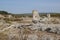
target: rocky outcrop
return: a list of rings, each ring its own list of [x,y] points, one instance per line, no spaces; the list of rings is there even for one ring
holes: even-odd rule
[[[32,19],[32,22],[28,24],[28,23],[20,23],[15,21],[13,22],[13,21],[10,21],[11,23],[8,23],[5,20],[0,20],[0,33],[1,35],[0,35],[0,40],[60,40],[60,24],[54,24],[53,22],[56,22],[54,20],[51,21],[52,18],[50,17],[50,14],[48,15],[48,17],[45,17],[41,19],[41,18],[36,10],[33,10],[32,14],[33,13],[33,19]],[[59,20],[58,20],[59,23]],[[26,20],[27,21],[27,20]],[[52,22],[53,21],[53,22]]]

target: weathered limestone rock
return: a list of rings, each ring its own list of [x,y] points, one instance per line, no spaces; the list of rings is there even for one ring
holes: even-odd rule
[[[33,16],[33,22],[39,22],[40,21],[40,17],[37,10],[33,10],[32,12]]]
[[[42,40],[55,40],[55,38],[50,35],[43,35],[41,39]]]
[[[8,18],[13,18],[12,15],[8,15]]]
[[[50,14],[47,14],[47,17],[50,18]]]
[[[38,29],[40,25],[39,26],[40,18],[40,17],[37,10],[33,10],[32,12],[33,16],[33,20],[31,21],[33,21],[33,25],[31,27],[32,30]]]
[[[28,36],[27,40],[38,40],[38,36],[35,34],[32,34],[28,35]]]
[[[8,36],[9,38],[9,40],[20,40],[21,39],[20,36],[20,29],[16,28],[16,26],[12,26],[9,30]]]
[[[19,23],[14,21],[14,22],[11,22],[11,24],[10,25],[5,22],[4,20],[0,20],[0,26],[2,26],[2,27],[0,27],[0,29],[2,29],[2,30],[0,30],[0,33],[5,31],[8,30],[8,32],[6,33],[4,33],[8,35],[9,40],[60,40],[60,24],[48,24],[48,22],[50,23],[49,21],[51,21],[51,20],[49,20],[50,19],[50,14],[47,14],[47,17],[42,18],[43,23],[41,22],[40,17],[38,13],[36,10],[34,10],[32,12],[33,13],[33,20],[32,19],[33,23],[29,24],[28,23]],[[28,18],[23,18],[26,19],[26,22]],[[11,18],[11,16],[8,17]],[[58,33],[59,35],[57,35]],[[29,20],[30,20],[30,19]],[[44,22],[45,22],[45,23]],[[3,28],[3,29],[2,28]]]
[[[0,14],[0,18],[6,18],[4,16]]]

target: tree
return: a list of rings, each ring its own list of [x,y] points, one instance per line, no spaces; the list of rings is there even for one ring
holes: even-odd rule
[[[0,14],[10,14],[8,12],[4,11],[0,11]]]

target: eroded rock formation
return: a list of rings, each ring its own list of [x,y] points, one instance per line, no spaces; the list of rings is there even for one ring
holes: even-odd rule
[[[48,16],[43,18],[39,16],[38,11],[34,10],[32,11],[33,17],[34,18],[30,20],[32,20],[32,23],[28,24],[29,23],[21,23],[15,22],[15,21],[10,23],[6,23],[6,21],[4,20],[0,20],[0,26],[1,26],[0,30],[0,34],[4,34],[2,35],[0,35],[0,39],[3,40],[1,39],[6,40],[4,39],[9,40],[60,40],[60,24],[54,24],[51,20],[54,19],[50,17],[50,14],[46,15]],[[56,19],[55,21],[53,20],[55,23]],[[9,22],[10,22],[10,21],[9,20]],[[2,38],[2,36],[3,36],[3,37]],[[6,38],[6,36],[7,36],[7,37]]]

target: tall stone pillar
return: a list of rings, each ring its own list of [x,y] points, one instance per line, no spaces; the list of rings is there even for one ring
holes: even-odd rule
[[[47,23],[50,24],[51,22],[51,18],[50,14],[47,14],[47,19],[48,17]]]
[[[47,14],[47,17],[50,18],[50,14]]]
[[[33,16],[33,22],[35,23],[40,21],[40,17],[37,10],[33,10],[32,12]]]
[[[33,10],[32,12],[33,16],[32,22],[34,22],[32,24],[34,25],[30,28],[33,30],[37,30],[35,31],[37,32],[40,26],[40,17],[37,10]]]

